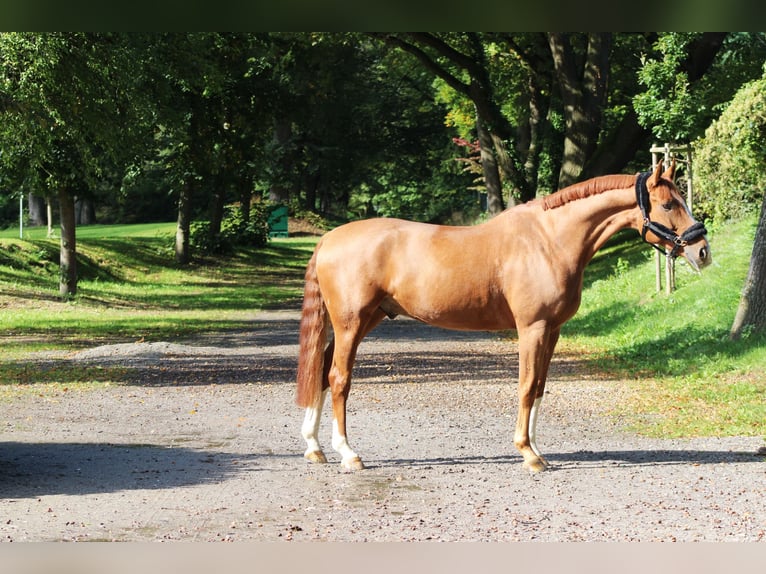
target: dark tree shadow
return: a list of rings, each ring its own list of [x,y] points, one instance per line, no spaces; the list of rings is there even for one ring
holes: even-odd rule
[[[276,455],[236,454],[183,447],[143,444],[55,443],[0,442],[0,498],[28,498],[58,494],[79,495],[141,489],[161,489],[223,482],[236,473],[260,470],[258,460]]]

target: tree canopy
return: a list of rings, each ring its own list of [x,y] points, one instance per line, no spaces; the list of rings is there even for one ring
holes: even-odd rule
[[[75,223],[85,213],[101,223],[177,219],[176,257],[180,263],[190,260],[192,221],[206,220],[208,234],[219,234],[227,205],[237,205],[245,222],[255,202],[282,202],[295,211],[313,211],[338,220],[372,216],[396,216],[435,222],[466,222],[568,184],[595,175],[645,169],[653,140],[691,140],[701,136],[743,84],[759,77],[766,57],[766,36],[762,33],[452,33],[0,33],[0,226],[16,223],[19,194],[34,194],[58,205],[62,239],[62,295],[76,291]]]

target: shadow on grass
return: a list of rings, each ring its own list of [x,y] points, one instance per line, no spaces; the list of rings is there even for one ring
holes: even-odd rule
[[[613,350],[610,359],[614,362],[612,366],[634,374],[643,371],[656,376],[680,376],[692,374],[706,364],[724,359],[736,359],[754,350],[766,347],[766,333],[758,334],[736,341],[730,340],[728,330],[709,330],[699,329],[692,326],[684,326],[680,328],[655,333],[652,339],[627,344]]]
[[[652,253],[651,248],[641,240],[640,236],[633,230],[622,230],[614,235],[596,254],[585,270],[584,277],[584,289],[589,287],[595,282],[608,279],[614,272],[615,266],[618,260],[622,259],[632,266],[640,265],[646,262],[648,255]]]
[[[565,324],[562,329],[562,335],[566,336],[567,334],[589,336],[600,336],[614,331],[626,323],[634,320],[637,313],[637,309],[628,305],[623,302],[617,302],[609,305],[598,307],[590,312],[576,315]]]

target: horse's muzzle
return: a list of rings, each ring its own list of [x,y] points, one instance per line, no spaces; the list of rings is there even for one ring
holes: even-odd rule
[[[706,239],[684,246],[684,256],[695,271],[698,271],[712,263],[712,257],[710,247]]]

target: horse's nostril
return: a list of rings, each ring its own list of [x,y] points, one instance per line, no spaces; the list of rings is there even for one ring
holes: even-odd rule
[[[706,247],[702,247],[699,252],[699,256],[701,260],[706,260],[708,256],[708,251]]]

